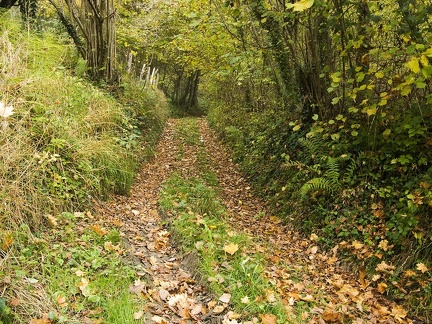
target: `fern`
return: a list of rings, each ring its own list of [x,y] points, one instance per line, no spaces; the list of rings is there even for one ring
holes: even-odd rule
[[[316,136],[317,137],[303,138],[299,139],[299,143],[306,149],[310,156],[323,156],[324,154],[324,149],[327,145],[327,143],[322,139],[324,138],[320,137]]]
[[[339,161],[342,159],[340,158],[329,157],[328,156],[326,165],[327,169],[324,174],[324,177],[328,179],[332,186],[337,187],[341,186],[340,185],[339,181],[340,173],[340,166]]]
[[[351,157],[349,165],[347,166],[346,171],[344,175],[344,181],[350,182],[354,177],[354,174],[358,167],[358,161],[352,158]]]
[[[327,179],[323,177],[318,177],[320,178],[314,178],[305,183],[300,189],[299,192],[302,198],[306,198],[311,191],[315,192],[319,190],[326,192],[332,191],[333,187],[330,181]]]

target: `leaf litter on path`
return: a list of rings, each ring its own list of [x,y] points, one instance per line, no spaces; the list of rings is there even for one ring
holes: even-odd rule
[[[199,119],[200,138],[210,162],[210,167],[217,176],[221,192],[221,198],[228,211],[230,223],[235,224],[236,230],[244,232],[254,240],[256,252],[266,256],[265,274],[284,303],[288,314],[292,314],[293,323],[409,323],[406,312],[403,308],[388,301],[381,295],[383,287],[375,288],[368,283],[361,271],[359,275],[345,270],[337,256],[337,248],[329,252],[322,251],[316,244],[317,235],[306,238],[268,212],[264,202],[253,194],[252,189],[208,126],[204,119]],[[146,323],[242,323],[234,319],[223,320],[222,314],[227,311],[226,305],[231,299],[230,293],[219,296],[225,305],[221,304],[200,285],[184,263],[184,258],[174,246],[168,231],[162,226],[157,203],[161,184],[175,171],[186,177],[200,175],[197,160],[197,147],[192,145],[184,146],[180,155],[180,143],[174,131],[178,120],[170,119],[167,124],[156,149],[154,160],[144,164],[128,197],[118,196],[108,203],[99,205],[98,215],[100,223],[109,222],[118,227],[127,245],[129,258],[139,267],[137,274],[140,278],[130,285],[129,290],[146,301],[144,308],[135,313],[135,319]],[[260,323],[278,323],[274,315],[265,314],[260,317]],[[235,254],[239,247],[231,244],[224,247],[225,253]],[[295,307],[301,303],[309,305],[299,313]]]

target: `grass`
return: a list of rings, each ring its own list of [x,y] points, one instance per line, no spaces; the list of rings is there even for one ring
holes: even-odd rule
[[[92,202],[107,198],[113,193],[127,194],[142,161],[151,157],[154,145],[167,117],[167,106],[163,96],[156,90],[144,91],[132,83],[125,83],[124,90],[115,97],[74,74],[67,67],[77,65],[72,45],[60,35],[46,33],[35,35],[21,29],[21,22],[5,12],[0,22],[0,102],[14,107],[13,115],[0,119],[0,236],[0,323],[28,323],[32,319],[47,317],[58,323],[79,323],[87,316],[96,322],[104,320],[109,323],[133,323],[133,312],[137,312],[140,304],[129,292],[128,287],[135,277],[135,270],[123,263],[120,238],[115,228],[110,228],[108,233],[95,231],[90,220],[74,216],[76,211],[89,210]],[[113,251],[110,244],[118,246]]]
[[[51,229],[46,229],[40,232],[26,235],[22,231],[15,245],[15,260],[9,264],[8,288],[9,292],[8,297],[10,315],[4,314],[0,318],[5,323],[21,323],[32,318],[42,318],[44,314],[50,314],[51,318],[59,323],[79,323],[85,316],[95,320],[104,320],[110,323],[133,323],[133,313],[139,310],[139,302],[133,295],[128,292],[128,287],[136,278],[134,270],[123,263],[120,236],[115,228],[100,230],[82,213],[62,213],[55,221]],[[31,306],[27,303],[36,298],[40,299]],[[39,298],[42,293],[43,299]]]
[[[185,252],[193,252],[197,254],[199,261],[198,271],[208,282],[209,289],[218,297],[228,291],[231,295],[231,303],[236,311],[248,317],[269,313],[276,315],[279,320],[286,320],[281,301],[277,300],[277,296],[272,285],[263,275],[263,257],[255,251],[253,242],[246,235],[237,233],[228,225],[226,211],[217,195],[217,191],[200,178],[183,179],[174,174],[164,185],[160,201],[161,208],[167,213],[175,215],[170,224],[175,237],[180,243]],[[232,245],[238,246],[238,250],[232,254],[228,253],[223,249]]]

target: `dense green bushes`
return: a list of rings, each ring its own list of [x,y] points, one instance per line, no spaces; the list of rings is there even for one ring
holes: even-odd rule
[[[297,120],[290,121],[290,114],[282,111],[254,113],[239,110],[233,111],[221,106],[213,108],[209,116],[211,123],[231,145],[234,156],[256,185],[257,191],[267,198],[285,220],[294,223],[307,234],[315,233],[328,248],[339,247],[343,257],[367,267],[374,274],[376,265],[384,261],[397,267],[385,277],[390,283],[392,296],[416,303],[411,304],[414,313],[420,314],[430,312],[431,288],[428,272],[423,273],[417,269],[419,264],[425,264],[428,269],[432,252],[431,173],[429,162],[431,158],[428,148],[427,124],[408,113],[391,126],[392,138],[357,126],[354,120],[341,115],[326,121],[315,120],[311,125],[303,125]],[[357,132],[354,140],[351,134],[353,130]],[[410,276],[410,271],[414,271],[415,276]],[[375,144],[369,141],[375,137]]]

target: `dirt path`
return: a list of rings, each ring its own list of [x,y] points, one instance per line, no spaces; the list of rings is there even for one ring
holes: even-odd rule
[[[405,311],[399,306],[390,304],[373,288],[371,283],[360,276],[342,270],[341,263],[336,256],[336,251],[330,254],[320,250],[315,241],[315,236],[310,239],[304,238],[288,227],[282,225],[278,219],[267,212],[263,201],[255,197],[250,186],[242,176],[209,128],[205,120],[199,119],[200,136],[209,157],[213,170],[217,174],[222,193],[222,199],[228,211],[232,224],[236,224],[236,230],[246,232],[256,243],[255,249],[267,256],[268,262],[265,274],[275,285],[275,293],[281,296],[288,312],[299,318],[295,307],[298,302],[313,303],[314,307],[300,314],[301,323],[349,322],[356,323],[408,323]],[[157,147],[155,158],[152,162],[144,164],[137,178],[130,197],[119,196],[101,208],[100,213],[107,220],[117,224],[121,229],[122,235],[129,244],[129,253],[134,262],[141,267],[140,274],[143,278],[131,285],[130,290],[147,300],[146,309],[141,318],[144,323],[223,323],[221,318],[206,311],[206,305],[212,298],[186,269],[190,268],[174,246],[170,238],[170,234],[161,224],[162,219],[158,211],[157,201],[161,183],[175,171],[185,177],[198,175],[197,162],[197,148],[193,146],[184,146],[185,152],[178,159],[179,139],[175,137],[175,127],[178,121],[173,119],[168,122]]]

